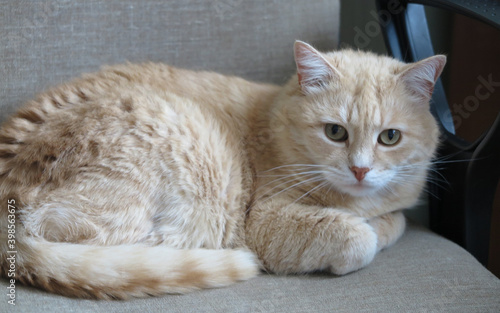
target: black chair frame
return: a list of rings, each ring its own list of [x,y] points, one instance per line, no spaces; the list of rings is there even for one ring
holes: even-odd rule
[[[429,182],[429,221],[431,229],[464,247],[484,265],[488,262],[492,208],[496,190],[500,176],[500,109],[493,124],[482,136],[472,143],[467,142],[456,135],[451,113],[443,86],[439,79],[435,87],[430,108],[441,126],[442,135],[442,145],[439,150],[439,158],[447,160],[439,165],[439,173],[429,173],[437,180],[445,180],[445,186]],[[467,1],[418,0],[414,1],[398,0],[376,0],[381,26],[388,51],[393,56],[406,62],[413,62],[434,55],[425,12],[424,5],[433,6],[473,18],[500,29],[500,1],[483,0]]]

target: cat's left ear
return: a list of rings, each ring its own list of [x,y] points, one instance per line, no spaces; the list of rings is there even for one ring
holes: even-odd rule
[[[340,74],[338,72],[319,52],[310,45],[304,42],[296,40],[294,46],[295,61],[297,68],[298,81],[303,92],[307,94],[313,93],[319,90],[333,79],[338,78]]]
[[[435,83],[442,72],[446,62],[446,56],[442,55],[436,55],[409,65],[407,69],[402,72],[401,77],[407,88],[410,92],[420,100],[427,103],[431,98]]]

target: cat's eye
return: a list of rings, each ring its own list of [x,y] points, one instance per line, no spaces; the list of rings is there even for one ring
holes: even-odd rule
[[[400,141],[401,137],[401,134],[399,130],[393,129],[389,129],[385,130],[380,134],[378,138],[378,142],[382,144],[387,146],[391,146],[396,144]]]
[[[345,141],[348,139],[348,134],[347,130],[343,127],[337,124],[326,124],[325,128],[325,132],[328,138],[332,139],[331,140],[340,142]]]

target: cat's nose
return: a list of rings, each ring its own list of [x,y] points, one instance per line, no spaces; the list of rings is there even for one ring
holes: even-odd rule
[[[360,168],[355,166],[353,166],[350,168],[357,180],[360,182],[365,178],[366,174],[366,173],[370,171],[370,168],[364,167]]]

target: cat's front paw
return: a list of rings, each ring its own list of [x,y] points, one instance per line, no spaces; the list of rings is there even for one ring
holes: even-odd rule
[[[370,219],[368,223],[373,227],[377,235],[378,239],[377,248],[377,252],[392,245],[401,237],[404,232],[406,224],[406,220],[403,213],[401,211],[397,211],[378,216]]]
[[[341,230],[345,233],[338,236],[341,240],[338,253],[330,265],[330,271],[337,275],[342,275],[361,269],[370,263],[373,259],[377,251],[377,235],[372,227],[363,218],[350,215],[342,216],[346,227]]]

